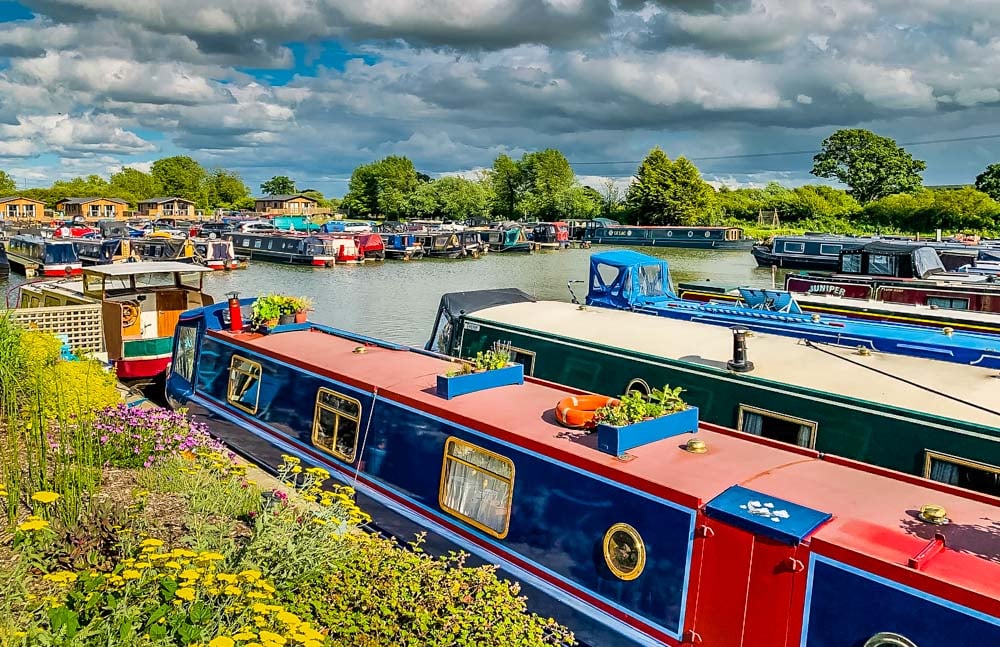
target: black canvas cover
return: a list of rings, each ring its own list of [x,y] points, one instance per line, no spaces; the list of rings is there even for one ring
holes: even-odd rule
[[[448,293],[442,296],[431,337],[425,345],[425,349],[451,355],[453,350],[454,340],[453,330],[456,320],[462,316],[492,307],[514,303],[533,302],[537,300],[518,288],[493,289]]]

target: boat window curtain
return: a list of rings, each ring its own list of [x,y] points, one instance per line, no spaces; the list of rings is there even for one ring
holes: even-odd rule
[[[955,464],[944,461],[932,459],[931,464],[930,478],[933,480],[953,485],[959,484],[959,466]]]
[[[797,442],[798,445],[804,447],[809,447],[812,434],[812,427],[808,425],[801,425],[798,433]]]
[[[445,482],[442,493],[442,505],[461,516],[498,534],[503,534],[507,527],[512,484],[512,466],[505,460],[463,445],[450,444],[446,458]]]
[[[758,436],[762,435],[763,420],[763,416],[755,413],[747,412],[743,412],[743,420],[742,431]]]

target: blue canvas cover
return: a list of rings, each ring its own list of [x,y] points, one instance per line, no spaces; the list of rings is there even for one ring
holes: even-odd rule
[[[791,293],[787,291],[740,287],[739,291],[741,299],[746,305],[755,310],[764,310],[789,313],[801,313],[802,311]]]
[[[637,252],[622,250],[598,253],[591,256],[590,282],[586,304],[623,309],[629,309],[658,303],[677,298],[672,290],[668,262]]]
[[[707,504],[705,511],[707,516],[718,519],[736,527],[795,546],[833,516],[829,513],[822,512],[740,486],[735,485],[720,494]]]

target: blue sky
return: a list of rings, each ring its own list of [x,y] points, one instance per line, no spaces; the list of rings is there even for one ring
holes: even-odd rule
[[[123,166],[146,168],[153,159],[187,153],[207,165],[236,169],[254,189],[273,174],[288,174],[304,186],[341,196],[354,166],[392,153],[410,156],[419,170],[432,174],[469,173],[490,165],[496,156],[556,146],[568,156],[583,181],[595,185],[607,178],[624,183],[651,146],[695,159],[707,180],[734,185],[761,184],[774,180],[792,185],[813,181],[809,154],[757,156],[762,153],[814,150],[839,127],[866,127],[904,143],[962,139],[909,147],[914,156],[927,161],[926,184],[967,183],[989,163],[1000,161],[1000,81],[1000,27],[993,2],[928,0],[443,0],[421,3],[403,0],[175,0],[27,0],[0,5],[0,166],[30,187],[90,172],[106,175]]]

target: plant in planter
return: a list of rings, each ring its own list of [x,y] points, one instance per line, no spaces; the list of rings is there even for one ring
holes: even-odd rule
[[[510,362],[511,354],[509,343],[495,342],[490,350],[478,352],[471,361],[463,362],[459,368],[437,377],[437,395],[449,399],[464,394],[495,387],[523,383],[523,365]]]
[[[629,449],[678,434],[698,431],[698,409],[686,404],[680,396],[684,389],[665,387],[652,391],[647,398],[637,391],[621,396],[618,403],[603,407],[595,413],[598,436],[598,447],[603,451],[619,456]]]
[[[268,294],[257,298],[254,302],[251,309],[252,321],[255,326],[265,326],[272,327],[277,324],[281,316],[285,312],[287,297],[277,294]]]
[[[313,300],[308,297],[287,297],[286,310],[283,314],[290,314],[294,316],[294,323],[305,323],[307,319],[307,312],[313,309]]]

